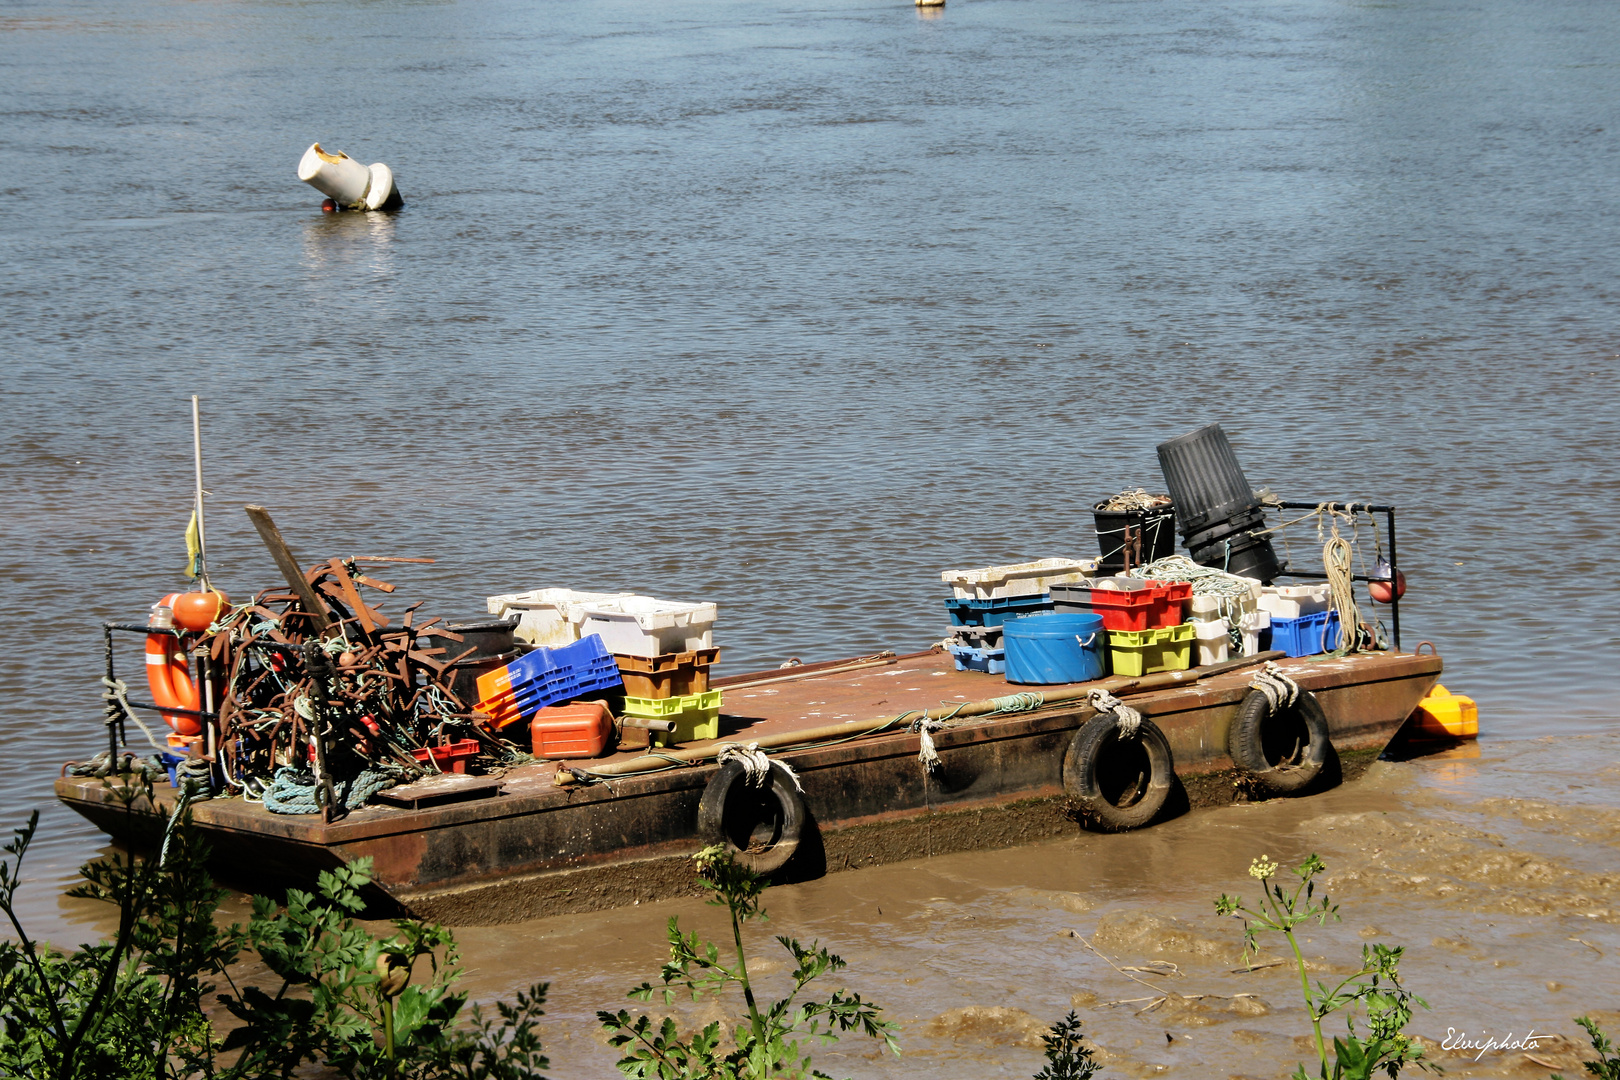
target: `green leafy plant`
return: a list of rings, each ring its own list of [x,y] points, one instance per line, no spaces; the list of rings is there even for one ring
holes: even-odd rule
[[[611,1044],[625,1052],[617,1067],[628,1078],[666,1080],[763,1080],[770,1078],[827,1077],[813,1068],[806,1041],[834,1042],[841,1032],[855,1031],[880,1040],[898,1056],[897,1026],[881,1019],[881,1008],[842,988],[823,1000],[797,1003],[801,992],[814,978],[846,968],[846,962],[814,942],[808,948],[786,935],[775,939],[793,959],[791,991],[777,1002],[761,1009],[748,969],[742,929],[747,921],[768,919],[760,901],[765,882],[737,863],[726,848],[715,844],[695,855],[700,885],[712,893],[709,904],[728,908],[735,960],[722,964],[719,947],[679,928],[678,920],[671,917],[667,932],[670,954],[660,973],[661,987],[645,982],[628,993],[633,1000],[649,1001],[660,992],[667,1006],[684,990],[694,1000],[717,996],[734,984],[741,992],[745,1011],[727,1048],[717,1020],[691,1036],[682,1036],[672,1017],[655,1024],[648,1015],[632,1016],[628,1010],[597,1012]]]
[[[1091,1049],[1084,1044],[1080,1020],[1073,1010],[1042,1037],[1047,1064],[1034,1076],[1034,1080],[1088,1080],[1097,1073],[1098,1066],[1094,1061]]]
[[[1620,1057],[1615,1046],[1607,1037],[1596,1022],[1589,1017],[1577,1017],[1575,1022],[1588,1032],[1593,1049],[1600,1055],[1598,1061],[1583,1063],[1584,1069],[1599,1080],[1620,1080]],[[1555,1074],[1551,1080],[1564,1080],[1561,1075]]]
[[[458,973],[453,937],[443,927],[411,920],[395,921],[392,934],[378,938],[355,920],[370,871],[364,861],[320,875],[318,893],[290,890],[284,906],[256,896],[249,926],[219,926],[215,918],[223,894],[206,871],[207,851],[183,809],[166,820],[160,853],[150,858],[116,854],[86,865],[73,895],[105,901],[118,908],[118,927],[107,940],[66,953],[38,944],[26,933],[14,905],[23,861],[38,829],[37,812],[6,846],[0,864],[0,905],[17,939],[0,942],[0,1076],[49,1080],[242,1080],[289,1076],[309,1062],[358,1080],[537,1080],[547,1064],[536,1029],[547,987],[539,983],[488,1018],[474,1006],[470,1025],[454,1026],[467,997],[453,989]],[[122,774],[108,789],[127,812],[151,813],[153,791],[146,775]],[[251,946],[281,982],[273,993],[255,985],[235,986],[230,966]],[[222,975],[231,991],[216,997],[240,1023],[219,1040],[205,1010]]]
[[[1248,872],[1263,885],[1262,902],[1252,909],[1240,899],[1222,894],[1215,903],[1217,913],[1245,920],[1245,959],[1257,953],[1260,933],[1282,933],[1291,950],[1312,1024],[1322,1080],[1368,1080],[1379,1070],[1394,1079],[1406,1064],[1439,1071],[1422,1060],[1422,1048],[1403,1031],[1412,1018],[1412,1005],[1429,1008],[1426,1002],[1403,988],[1397,968],[1404,949],[1374,944],[1363,946],[1360,969],[1331,987],[1319,980],[1313,988],[1294,928],[1313,919],[1319,925],[1338,918],[1337,905],[1315,894],[1315,878],[1326,866],[1314,852],[1293,872],[1299,881],[1290,889],[1271,880],[1280,867],[1266,856],[1254,859]],[[1347,1036],[1333,1039],[1333,1058],[1330,1062],[1321,1022],[1330,1014],[1360,1004],[1370,1032],[1365,1041],[1356,1035],[1354,1015],[1346,1015]],[[1302,1064],[1295,1071],[1293,1080],[1311,1080]]]

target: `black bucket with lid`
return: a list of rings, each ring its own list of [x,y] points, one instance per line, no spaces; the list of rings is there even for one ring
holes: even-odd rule
[[[1118,574],[1128,567],[1137,567],[1175,553],[1175,507],[1173,501],[1159,507],[1110,511],[1104,509],[1113,499],[1098,503],[1094,508],[1095,529],[1101,558],[1098,569],[1100,575]]]

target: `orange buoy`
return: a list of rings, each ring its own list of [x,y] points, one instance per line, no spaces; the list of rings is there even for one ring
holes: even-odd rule
[[[211,590],[203,592],[190,592],[177,595],[172,605],[174,623],[182,629],[196,633],[203,633],[213,623],[229,604],[228,597],[219,590]]]
[[[1406,589],[1406,580],[1403,572],[1394,571],[1393,589],[1390,580],[1392,568],[1387,559],[1379,558],[1374,567],[1373,577],[1386,580],[1369,580],[1368,585],[1368,593],[1376,603],[1387,604],[1404,596]]]
[[[170,634],[152,633],[146,637],[145,656],[149,688],[155,702],[160,708],[183,709],[197,712],[200,708],[200,695],[191,675],[181,640]],[[198,735],[202,729],[199,717],[164,712],[162,717],[176,733],[182,735]],[[171,611],[180,594],[171,594],[159,602],[158,608],[167,608]],[[161,625],[155,613],[152,625]]]

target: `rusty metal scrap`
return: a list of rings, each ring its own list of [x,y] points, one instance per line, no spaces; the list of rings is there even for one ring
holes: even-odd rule
[[[220,620],[208,647],[217,671],[222,671],[219,752],[224,773],[253,796],[269,784],[277,769],[290,766],[304,773],[313,768],[322,786],[352,778],[368,768],[394,772],[403,782],[440,770],[431,760],[420,763],[411,751],[469,739],[480,742],[486,764],[511,757],[513,749],[479,727],[480,716],[453,691],[454,664],[475,650],[450,647],[418,648],[417,637],[441,620],[433,617],[417,625],[420,603],[409,605],[395,623],[381,611],[383,600],[367,603],[362,588],[387,596],[396,586],[355,570],[356,559],[330,559],[311,568],[303,577],[326,610],[314,618],[297,595],[284,589],[267,589]],[[461,636],[440,629],[434,637],[459,644]]]

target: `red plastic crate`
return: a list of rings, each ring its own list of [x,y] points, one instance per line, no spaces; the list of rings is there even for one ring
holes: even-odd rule
[[[413,755],[419,762],[428,763],[430,759],[437,764],[441,771],[460,773],[465,773],[467,762],[479,754],[481,747],[477,740],[463,740],[458,742],[412,750]]]
[[[1128,591],[1093,588],[1090,594],[1090,607],[1093,612],[1102,617],[1104,629],[1114,631],[1136,631],[1153,628],[1157,625],[1153,620],[1160,614],[1164,606],[1161,601],[1163,589],[1155,584],[1148,587]]]
[[[1192,587],[1190,583],[1152,581],[1151,584],[1156,595],[1153,621],[1148,625],[1152,628],[1165,628],[1179,625],[1184,621],[1186,601],[1192,597]]]

